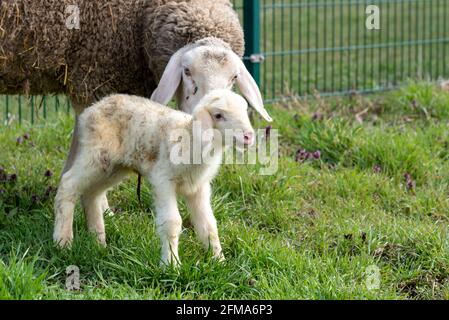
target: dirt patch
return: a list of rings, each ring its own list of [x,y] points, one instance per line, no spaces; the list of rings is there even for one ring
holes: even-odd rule
[[[390,243],[386,243],[380,246],[374,250],[373,255],[375,257],[381,258],[383,260],[389,263],[395,264],[399,264],[408,261],[417,259],[420,255],[410,246],[405,246],[400,244]]]
[[[405,294],[412,299],[445,299],[444,291],[444,287],[447,283],[448,279],[447,275],[441,274],[433,274],[432,272],[428,272],[413,278],[400,282],[398,286],[399,292]]]

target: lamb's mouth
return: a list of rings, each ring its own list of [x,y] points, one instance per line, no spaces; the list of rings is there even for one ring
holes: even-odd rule
[[[245,144],[243,140],[239,139],[235,136],[233,138],[233,143],[235,146],[235,148],[238,152],[243,153],[248,150],[251,146],[252,145]]]

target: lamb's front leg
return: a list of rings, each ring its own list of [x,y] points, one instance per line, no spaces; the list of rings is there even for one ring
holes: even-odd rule
[[[212,209],[210,202],[211,192],[210,184],[205,184],[195,193],[190,195],[186,195],[186,202],[191,214],[191,220],[195,228],[195,230],[200,240],[207,249],[211,246],[214,257],[222,261],[224,260],[224,256],[222,250],[218,234],[217,224]]]
[[[182,228],[182,220],[177,205],[175,185],[170,182],[159,182],[157,185],[153,184],[154,188],[154,192],[156,213],[156,221],[157,229],[161,239],[162,244],[161,255],[161,265],[167,265],[172,264],[175,266],[179,264],[178,247],[179,238]]]

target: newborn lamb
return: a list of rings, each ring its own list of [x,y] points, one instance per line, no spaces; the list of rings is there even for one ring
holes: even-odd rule
[[[72,168],[63,175],[58,190],[55,201],[55,227],[53,237],[55,242],[62,247],[70,245],[73,238],[73,213],[76,200],[79,196],[84,204],[88,229],[96,234],[101,244],[105,245],[105,229],[100,200],[103,192],[117,184],[132,172],[138,172],[152,184],[155,201],[157,229],[162,243],[162,264],[179,263],[178,252],[178,241],[182,225],[182,221],[177,205],[177,194],[184,196],[191,215],[191,219],[199,238],[207,249],[210,244],[215,258],[223,259],[222,251],[215,218],[210,204],[211,190],[210,183],[218,171],[224,146],[223,141],[228,144],[234,140],[239,144],[252,145],[254,141],[254,131],[248,118],[246,101],[240,96],[228,90],[215,90],[204,97],[198,104],[191,115],[163,106],[144,98],[125,95],[113,95],[103,99],[85,110],[79,118],[80,141],[79,150]],[[174,155],[187,152],[187,161],[173,161]],[[199,154],[195,148],[195,144],[202,146]],[[232,132],[232,139],[221,139]],[[179,132],[187,133],[182,137]]]

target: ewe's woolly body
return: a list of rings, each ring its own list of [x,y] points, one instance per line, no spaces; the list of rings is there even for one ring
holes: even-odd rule
[[[65,13],[66,7],[75,3],[69,0],[5,0],[1,2],[0,15],[0,94],[24,93],[29,94],[68,93],[80,113],[83,107],[111,93],[125,93],[143,96],[150,96],[167,63],[174,52],[185,45],[207,37],[214,36],[227,42],[237,54],[242,56],[244,44],[242,30],[237,17],[228,0],[120,0],[102,1],[80,0],[76,2],[80,10],[80,30],[66,28],[66,19],[70,15]]]

